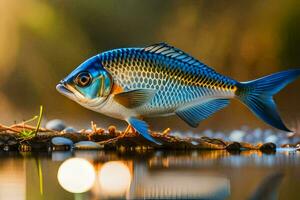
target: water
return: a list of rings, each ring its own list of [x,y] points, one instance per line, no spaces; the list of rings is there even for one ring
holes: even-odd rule
[[[77,199],[177,199],[247,199],[255,192],[266,176],[283,171],[284,176],[280,183],[278,191],[280,199],[300,199],[299,187],[300,183],[300,152],[279,149],[276,154],[265,154],[255,151],[246,151],[239,154],[231,154],[225,151],[209,151],[167,152],[157,151],[116,153],[111,151],[84,151],[41,153],[37,154],[29,153],[15,153],[0,152],[1,161],[0,170],[0,199],[28,199],[32,200],[41,199]]]

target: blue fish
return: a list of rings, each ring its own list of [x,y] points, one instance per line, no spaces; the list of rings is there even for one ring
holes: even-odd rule
[[[104,52],[90,58],[84,62],[72,72],[57,85],[58,91],[86,108],[106,115],[115,118],[127,121],[131,127],[151,142],[160,143],[150,135],[148,124],[142,119],[146,117],[165,116],[175,114],[192,127],[197,127],[200,122],[228,105],[231,99],[236,98],[246,105],[256,116],[271,126],[284,131],[290,131],[283,123],[277,111],[273,96],[300,75],[300,69],[293,69],[277,73],[247,82],[240,82],[220,74],[211,68],[184,52],[165,43],[160,43],[141,48],[121,48]]]

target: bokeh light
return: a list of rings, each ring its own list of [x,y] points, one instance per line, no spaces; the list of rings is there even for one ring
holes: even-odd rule
[[[119,196],[123,194],[127,191],[130,186],[131,180],[131,176],[129,168],[126,165],[119,161],[112,161],[104,164],[100,170],[99,175],[99,182],[101,187],[103,191],[107,193],[111,196]]]
[[[88,191],[94,184],[96,175],[92,164],[86,160],[81,158],[72,158],[63,162],[59,168],[57,175],[57,178],[60,185],[67,191],[74,193],[82,193]]]

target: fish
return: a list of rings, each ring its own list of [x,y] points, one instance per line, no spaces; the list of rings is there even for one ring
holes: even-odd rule
[[[266,123],[280,130],[291,132],[283,122],[277,110],[273,97],[277,93],[300,75],[300,69],[291,69],[246,82],[240,82],[218,73],[212,68],[203,63],[181,50],[166,43],[158,43],[144,47],[121,48],[106,51],[87,59],[56,85],[56,89],[62,94],[86,108],[114,118],[126,121],[131,129],[136,131],[148,140],[157,144],[162,144],[150,134],[149,127],[143,118],[162,116],[176,115],[192,127],[197,127],[199,123],[229,105],[231,99],[238,99],[244,104],[259,118]]]

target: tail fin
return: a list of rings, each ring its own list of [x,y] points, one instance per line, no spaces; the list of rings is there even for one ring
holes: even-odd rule
[[[284,124],[281,119],[277,111],[275,102],[272,97],[288,84],[296,79],[300,74],[300,69],[292,69],[294,70],[289,70],[277,73],[257,79],[252,81],[246,82],[242,82],[237,84],[238,88],[236,95],[243,103],[247,105],[254,114],[265,122],[272,126],[285,131],[291,132]]]

